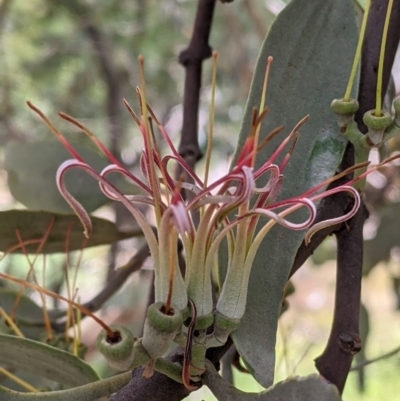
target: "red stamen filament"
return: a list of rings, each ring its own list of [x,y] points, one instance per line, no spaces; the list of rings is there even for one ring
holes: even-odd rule
[[[47,240],[55,221],[53,217],[48,226],[44,235],[40,241],[34,257],[33,261],[30,260],[19,230],[17,227],[16,231],[16,235],[20,246],[27,260],[30,267],[28,272],[26,276],[27,281],[32,272],[33,281],[38,285],[36,274],[35,275],[34,265],[36,261],[38,256]],[[49,340],[52,338],[52,333],[50,321],[46,306],[46,302],[45,298],[41,293],[41,297],[43,309],[43,316],[46,332]],[[15,314],[22,296],[23,292],[23,286],[18,293],[10,314],[10,318],[14,319]]]
[[[74,158],[82,162],[83,162],[83,160],[80,156],[73,148],[64,137],[53,125],[41,111],[30,102],[28,100],[27,104],[42,120],[49,129],[59,140]]]
[[[174,277],[175,261],[176,246],[175,241],[175,234],[173,231],[173,227],[171,224],[171,234],[169,237],[169,286],[167,300],[165,306],[165,314],[169,315],[171,308],[171,303],[173,291],[173,281]]]
[[[73,224],[73,222],[68,224],[66,235],[65,244],[66,263],[65,264],[65,276],[67,291],[68,299],[72,301],[75,298],[72,296],[72,292],[69,275],[70,263],[69,252],[70,236]],[[71,323],[75,330],[75,315],[72,308],[71,304],[68,304],[67,318],[65,330],[65,339],[68,344],[69,340],[68,331]],[[76,331],[75,334],[76,337]]]
[[[27,282],[24,280],[16,278],[8,274],[4,273],[0,273],[0,277],[7,280],[14,282],[23,286],[40,292],[51,297],[64,301],[79,309],[84,315],[90,316],[94,320],[106,331],[109,338],[114,338],[115,334],[106,323],[105,323],[99,318],[95,315],[89,310],[83,306],[69,299],[37,285],[32,283]]]

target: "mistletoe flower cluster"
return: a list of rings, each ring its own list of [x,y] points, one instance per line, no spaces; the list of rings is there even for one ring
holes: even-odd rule
[[[133,174],[121,164],[89,130],[73,118],[61,112],[60,116],[76,125],[89,136],[109,160],[111,164],[99,173],[86,163],[83,159],[38,109],[29,104],[42,118],[51,130],[65,146],[73,158],[60,164],[56,179],[60,192],[81,220],[86,237],[91,233],[91,218],[82,206],[70,193],[64,183],[65,172],[78,167],[97,180],[103,193],[112,200],[122,202],[136,220],[144,234],[150,250],[155,272],[155,301],[162,303],[168,312],[171,308],[184,311],[190,299],[197,311],[196,329],[205,329],[215,322],[216,316],[239,323],[245,309],[248,282],[252,264],[262,239],[275,224],[279,224],[291,230],[307,230],[306,241],[321,228],[342,222],[352,217],[358,209],[360,202],[359,194],[352,186],[346,185],[323,191],[331,180],[326,181],[298,196],[288,199],[278,199],[284,178],[284,172],[298,136],[297,130],[308,118],[303,119],[282,142],[268,160],[260,168],[254,169],[254,161],[257,153],[280,129],[271,133],[260,146],[257,142],[257,130],[266,113],[253,113],[253,127],[231,171],[211,184],[206,184],[207,178],[203,181],[178,153],[165,130],[141,96],[141,117],[137,116],[126,101],[126,106],[137,124],[143,137],[144,145],[140,160],[141,178]],[[341,191],[351,192],[355,202],[349,212],[339,218],[317,223],[311,228],[316,216],[315,201]],[[222,284],[215,312],[213,306],[211,273],[221,242],[227,239],[229,258],[225,280]],[[106,179],[110,173],[120,173],[142,191],[142,195],[124,195]],[[163,155],[151,129],[150,120],[156,124],[169,151]],[[300,208],[306,208],[309,216],[300,223],[293,223],[286,217]],[[178,241],[182,241],[186,265],[186,271],[184,279],[178,266]],[[154,208],[156,231],[151,225],[139,206],[144,204]],[[278,165],[277,160],[291,143],[290,149]],[[267,220],[258,232],[256,227],[260,218]],[[183,172],[180,179],[173,178],[177,167]],[[266,184],[258,186],[262,177],[263,181],[268,177]],[[192,195],[183,197],[185,191]]]

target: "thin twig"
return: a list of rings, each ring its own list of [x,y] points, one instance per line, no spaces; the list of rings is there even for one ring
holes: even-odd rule
[[[84,3],[76,0],[62,1],[63,6],[75,17],[78,19],[79,26],[82,30],[89,40],[94,50],[94,54],[96,58],[96,65],[99,69],[99,72],[103,78],[107,89],[106,104],[106,108],[109,125],[109,130],[111,139],[109,147],[111,152],[116,156],[119,149],[119,143],[122,136],[121,121],[121,115],[123,108],[122,100],[123,96],[119,75],[115,67],[112,62],[112,48],[109,44],[105,35],[96,24],[92,17],[93,13],[91,9]]]
[[[146,242],[129,261],[123,266],[117,269],[111,279],[107,282],[102,290],[94,298],[82,305],[85,308],[91,312],[95,312],[99,310],[106,301],[120,289],[130,275],[139,270],[149,255],[149,248]],[[52,325],[53,329],[59,332],[63,332],[65,329],[65,322],[57,322]],[[86,316],[83,314],[82,318]]]
[[[365,360],[359,363],[351,368],[350,371],[357,371],[363,369],[364,367],[374,363],[382,360],[387,359],[399,353],[400,353],[400,346],[396,348],[389,352],[374,358],[367,360]]]
[[[212,49],[208,43],[215,5],[215,0],[199,0],[197,9],[195,22],[192,37],[188,47],[179,54],[179,62],[185,67],[185,79],[183,109],[183,122],[181,134],[181,138],[178,150],[180,154],[192,168],[198,160],[203,156],[198,141],[198,118],[202,71],[202,61],[212,56]]]
[[[142,266],[144,262],[150,254],[148,244],[144,243],[141,247],[131,259],[123,266],[118,268],[115,272],[110,281],[108,281],[106,285],[99,294],[98,294],[91,300],[84,304],[85,307],[91,311],[94,312],[100,309],[103,304],[114,294],[118,291],[118,290],[125,282],[128,277],[133,273],[139,270]]]
[[[123,108],[122,103],[123,96],[120,83],[119,76],[110,60],[111,50],[110,46],[107,46],[107,41],[100,29],[88,18],[82,18],[81,22],[83,30],[91,42],[100,72],[106,84],[107,89],[106,106],[108,121],[109,134],[111,139],[109,149],[116,156],[118,156],[119,149],[119,145],[121,141],[122,133],[121,116]]]

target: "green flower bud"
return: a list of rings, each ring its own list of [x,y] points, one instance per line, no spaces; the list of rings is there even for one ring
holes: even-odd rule
[[[149,306],[147,310],[147,317],[145,322],[143,338],[142,339],[142,344],[151,358],[156,359],[162,357],[167,352],[169,347],[176,335],[181,329],[183,323],[183,319],[181,311],[175,307],[172,307],[167,315],[164,311],[165,307],[163,303],[159,302]]]
[[[213,323],[214,319],[214,315],[211,313],[203,316],[198,316],[196,319],[195,329],[198,330],[204,330],[211,326]]]
[[[214,311],[214,329],[213,336],[216,341],[212,343],[212,347],[219,346],[225,344],[231,332],[235,330],[240,324],[240,319],[235,319],[224,315],[218,311]]]
[[[349,101],[345,101],[344,99],[334,99],[331,103],[331,108],[336,114],[345,115],[354,115],[357,111],[359,107],[358,101],[354,99],[350,99]]]
[[[334,99],[331,104],[331,108],[337,116],[338,120],[338,124],[340,127],[344,127],[354,120],[354,115],[359,107],[357,100],[353,99],[346,101],[343,99]]]
[[[364,114],[363,119],[364,123],[368,128],[368,136],[370,140],[374,145],[378,145],[382,142],[385,129],[389,127],[392,123],[392,118],[389,113],[382,112],[382,116],[375,116],[375,110],[370,110]]]
[[[115,325],[111,327],[115,334],[115,338],[108,337],[105,331],[100,332],[96,341],[96,345],[99,352],[103,354],[112,368],[123,371],[129,369],[134,357],[134,338],[130,330],[123,326]]]

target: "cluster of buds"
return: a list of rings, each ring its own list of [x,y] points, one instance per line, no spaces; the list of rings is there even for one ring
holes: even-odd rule
[[[381,146],[386,141],[400,134],[400,98],[393,100],[393,106],[395,114],[394,118],[387,112],[372,110],[367,111],[363,117],[363,123],[367,126],[368,130],[367,134],[365,135],[359,131],[357,125],[354,120],[354,116],[359,107],[358,101],[354,99],[337,99],[333,100],[331,107],[337,116],[338,123],[343,133],[354,145],[358,156],[362,157],[363,150],[368,154],[371,148]]]

